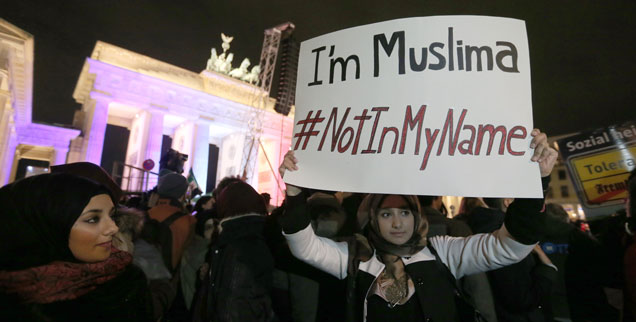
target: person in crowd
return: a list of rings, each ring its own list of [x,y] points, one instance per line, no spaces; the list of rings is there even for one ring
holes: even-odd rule
[[[282,321],[308,322],[321,321],[344,321],[345,304],[341,299],[346,293],[346,283],[295,258],[291,253],[277,223],[277,218],[284,209],[280,208],[267,218],[266,238],[274,257],[276,268],[274,272],[273,291],[272,300],[277,317]],[[345,211],[336,192],[315,191],[308,199],[308,209],[311,219],[311,223],[318,236],[337,240],[343,238],[348,238],[356,232],[357,220],[355,215],[350,216]]]
[[[29,177],[0,188],[0,202],[3,206],[0,229],[0,321],[87,321],[96,320],[119,321],[152,321],[152,304],[143,272],[132,264],[132,255],[113,247],[113,237],[118,231],[118,227],[111,218],[114,208],[114,200],[106,187],[88,179],[64,173],[57,173]]]
[[[550,260],[559,270],[551,295],[551,299],[553,314],[556,319],[567,319],[573,321],[618,321],[619,311],[610,304],[606,288],[612,284],[614,272],[619,268],[613,268],[620,265],[609,259],[613,257],[608,255],[601,243],[586,232],[580,230],[578,226],[571,224],[567,213],[560,205],[548,204],[545,209],[549,222],[545,237],[540,245]],[[564,304],[563,295],[564,291],[566,296]]]
[[[570,223],[569,215],[562,206],[549,202],[546,206],[546,215],[555,219],[554,225],[559,228],[554,230],[555,233],[548,235],[540,244],[542,249],[551,262],[557,269],[557,275],[551,289],[550,300],[554,319],[560,321],[570,321],[570,310],[567,298],[567,292],[565,282],[566,263],[568,258],[569,238],[571,231],[575,228]]]
[[[469,207],[463,206],[459,208],[463,211],[452,219],[463,221],[469,226],[473,233],[490,233],[498,229],[503,225],[506,211],[512,199],[508,199],[510,202],[505,204],[498,198],[488,198],[489,202],[496,206],[490,207],[480,198],[462,198],[462,205],[474,205]]]
[[[552,312],[550,302],[550,293],[557,276],[557,269],[539,247],[534,247],[533,252],[517,263],[487,272],[494,298],[498,321],[535,321],[539,322],[552,321]],[[492,233],[501,227],[505,220],[505,213],[514,200],[513,198],[483,198],[483,203],[470,211],[456,218],[466,221],[474,232],[481,233]],[[549,225],[543,228],[544,233],[550,230]]]
[[[488,272],[494,297],[498,320],[513,322],[517,321],[548,322],[553,320],[553,316],[550,299],[552,288],[557,278],[557,269],[541,249],[538,244],[530,254],[517,263]]]
[[[195,231],[192,240],[186,248],[184,252],[181,260],[179,272],[180,276],[180,284],[186,308],[190,312],[197,287],[199,287],[199,271],[205,263],[206,254],[207,254],[211,238],[211,234],[206,234],[206,226],[211,227],[213,219],[210,218],[208,224],[200,225],[208,216],[204,215],[210,212],[214,203],[214,198],[211,196],[202,196],[194,206],[195,216],[197,220]]]
[[[193,238],[196,222],[196,218],[190,215],[185,208],[185,197],[188,187],[188,183],[185,177],[173,172],[169,172],[160,177],[157,187],[158,198],[155,206],[149,209],[141,238],[159,247],[163,261],[170,275],[166,276],[160,275],[152,280],[162,280],[169,279],[174,296],[165,297],[164,310],[163,316],[168,319],[179,320],[187,318],[189,315],[180,279],[179,269],[181,260],[184,252],[191,242]],[[150,268],[154,270],[162,266],[153,264]],[[149,271],[147,266],[144,271]]]
[[[342,207],[346,214],[348,218],[356,218],[356,222],[354,224],[355,229],[356,227],[356,232],[360,231],[359,230],[359,226],[357,222],[357,214],[359,207],[363,200],[366,196],[366,194],[360,193],[343,192],[339,192],[335,194],[335,195],[340,201]]]
[[[440,210],[443,205],[441,196],[417,196],[422,208],[422,215],[425,216],[429,224],[429,228],[427,238],[446,235],[456,237],[466,237],[472,235],[470,228],[464,222],[447,218]],[[483,316],[488,322],[496,322],[497,320],[492,294],[488,279],[485,273],[475,273],[477,274],[468,275],[459,280],[460,286],[470,302]]]
[[[221,191],[230,184],[235,182],[242,181],[239,177],[227,176],[220,181],[212,192],[211,197],[203,196],[197,203],[194,210],[196,213],[194,214],[197,221],[195,229],[196,233],[203,236],[211,242],[215,240],[221,230],[219,224],[220,220],[216,205],[216,201],[220,192]],[[198,204],[202,210],[198,210]]]
[[[213,206],[215,201],[213,197],[210,195],[203,195],[198,199],[193,208],[193,215],[195,212],[197,213],[212,209]]]
[[[450,236],[466,237],[472,234],[471,230],[465,222],[458,220],[453,220],[446,217],[440,210],[442,198],[441,196],[427,196],[421,195],[417,197],[423,212],[427,217],[429,225],[429,236],[449,235]]]
[[[175,173],[168,173],[160,178],[157,188],[159,198],[156,205],[148,210],[149,217],[161,223],[170,217],[177,216],[169,226],[172,233],[172,245],[161,245],[164,249],[162,252],[170,270],[174,271],[178,266],[183,251],[192,237],[196,221],[195,217],[191,216],[185,212],[184,205],[185,195],[188,185],[186,178],[179,174]]]
[[[260,195],[264,198],[266,205],[268,213],[270,215],[275,208],[275,206],[270,203],[271,201],[271,196],[269,193],[265,192]]]
[[[443,201],[443,197],[441,196],[418,196],[418,199],[422,207],[430,207],[432,208],[441,214],[445,217],[449,216],[448,215],[448,210],[445,205]]]
[[[194,311],[194,321],[273,321],[275,317],[272,307],[270,295],[274,262],[263,236],[263,230],[267,212],[263,198],[249,184],[237,179],[225,186],[217,195],[216,207],[221,220],[220,224],[222,229],[220,234],[210,247],[209,269],[205,283],[206,288],[202,297],[198,299]]]
[[[195,233],[201,236],[204,236],[206,221],[212,218],[212,210],[216,201],[212,195],[204,195],[199,198],[195,204],[192,214],[194,215],[197,220],[195,228]]]
[[[626,210],[626,214],[625,231],[629,237],[627,248],[624,255],[624,277],[625,285],[624,287],[623,322],[636,322],[636,169],[633,169],[628,179],[628,195],[625,206]]]
[[[541,236],[544,217],[542,213],[543,199],[518,199],[510,205],[504,226],[494,233],[475,235],[466,238],[442,236],[427,239],[428,222],[422,215],[417,198],[413,196],[372,194],[366,197],[360,209],[367,209],[368,223],[365,227],[365,238],[358,238],[350,242],[338,242],[315,236],[306,208],[306,197],[300,188],[287,184],[286,214],[281,218],[281,224],[293,254],[304,261],[341,279],[349,277],[351,285],[346,298],[349,306],[347,318],[351,320],[385,321],[389,320],[428,321],[458,321],[466,314],[472,317],[469,307],[457,303],[466,303],[456,288],[455,280],[464,276],[508,265],[520,260],[530,253]],[[546,185],[558,153],[548,145],[546,135],[533,129],[531,147],[535,149],[531,160],[539,163],[542,180]],[[280,169],[282,175],[287,170],[298,170],[298,161],[291,150],[286,155]]]
[[[218,224],[219,218],[218,212],[216,208],[216,202],[221,191],[230,184],[236,182],[243,181],[241,178],[233,176],[227,176],[220,180],[220,181],[212,192],[212,198],[215,202],[212,202],[212,206],[210,209],[203,212],[201,218],[206,223],[210,218],[215,219],[215,224],[219,225]]]
[[[144,212],[138,209],[125,207],[120,205],[115,210],[111,216],[120,230],[113,236],[112,243],[115,248],[133,254],[133,264],[140,268],[144,273],[152,299],[153,320],[158,320],[171,305],[176,294],[175,286],[170,283],[171,275],[163,261],[162,255],[157,248],[138,238],[144,228],[145,218]],[[66,173],[76,175],[93,180],[107,187],[116,200],[122,201],[123,192],[111,177],[99,166],[89,162],[77,162],[52,167],[52,173]]]
[[[457,216],[461,216],[463,214],[468,214],[472,213],[474,209],[481,207],[482,208],[487,207],[482,199],[483,198],[469,197],[463,197],[460,203],[460,207]]]

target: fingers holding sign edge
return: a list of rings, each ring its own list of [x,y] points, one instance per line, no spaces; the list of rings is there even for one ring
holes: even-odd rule
[[[534,136],[529,147],[534,149],[534,153],[531,159],[533,161],[541,161],[541,157],[544,150],[549,149],[547,135],[538,129],[533,129],[530,136]]]
[[[284,177],[284,173],[288,170],[295,171],[299,169],[297,165],[298,161],[294,154],[294,150],[290,150],[285,154],[284,159],[279,168],[279,172],[282,178]],[[290,184],[286,184],[287,189],[286,190],[286,196],[296,196],[301,193],[301,189],[295,186]]]
[[[280,166],[279,168],[279,172],[281,176],[281,178],[284,177],[284,174],[287,170],[294,171],[298,170],[297,162],[298,162],[297,158],[294,156],[294,152],[295,151],[291,150],[285,154],[283,161]]]
[[[558,157],[558,152],[553,148],[549,144],[547,135],[538,129],[532,129],[531,135],[533,138],[529,147],[534,149],[533,156],[531,157],[531,161],[540,163],[539,164],[541,175],[543,177],[549,176],[555,164]]]

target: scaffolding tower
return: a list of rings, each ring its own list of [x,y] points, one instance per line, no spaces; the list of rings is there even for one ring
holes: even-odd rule
[[[287,22],[265,30],[262,50],[260,60],[261,71],[259,75],[257,86],[252,97],[252,106],[254,107],[250,112],[247,118],[247,134],[243,152],[241,177],[245,180],[250,180],[254,174],[255,163],[253,162],[256,158],[258,149],[260,145],[260,138],[262,131],[262,115],[266,105],[270,93],[279,50],[282,39],[285,39],[291,35],[295,27],[292,22]]]

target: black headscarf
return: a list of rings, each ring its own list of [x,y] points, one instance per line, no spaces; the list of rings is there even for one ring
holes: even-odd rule
[[[75,222],[92,197],[101,194],[110,194],[104,186],[87,179],[64,173],[57,174],[45,174],[26,178],[0,188],[0,257],[0,270],[18,270],[47,264],[53,261],[77,261],[73,256],[68,246],[70,231]]]

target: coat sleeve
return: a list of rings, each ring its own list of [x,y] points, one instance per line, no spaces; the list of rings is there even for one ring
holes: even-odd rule
[[[495,269],[515,263],[520,261],[530,253],[545,229],[544,199],[520,199],[515,200],[508,208],[504,224],[501,228],[490,234],[478,234],[464,238],[443,236],[431,238],[431,244],[437,251],[441,259],[447,266],[456,278],[476,273]]]
[[[347,275],[348,255],[348,247],[346,242],[336,242],[330,239],[316,236],[310,224],[310,220],[306,204],[306,198],[304,192],[296,196],[285,199],[285,211],[280,217],[279,221],[283,230],[283,234],[287,240],[290,251],[297,258],[311,265],[340,279],[344,279]]]
[[[307,227],[293,234],[284,234],[288,242],[290,250],[294,256],[307,263],[340,279],[344,279],[347,275],[348,255],[348,248],[346,242],[336,242],[330,239],[316,236],[311,226],[309,224]]]
[[[457,279],[467,275],[490,270],[498,268],[518,262],[529,254],[535,245],[526,245],[515,241],[504,226],[498,230],[490,234],[478,234],[467,237],[459,237],[439,236],[431,238],[430,242],[439,255],[441,260],[450,270]]]

